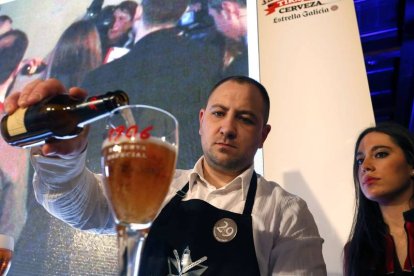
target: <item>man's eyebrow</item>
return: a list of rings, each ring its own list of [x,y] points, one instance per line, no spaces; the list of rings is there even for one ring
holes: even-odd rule
[[[253,111],[249,110],[246,110],[242,109],[240,110],[236,110],[236,113],[239,114],[247,114],[252,116],[257,117],[255,113]],[[221,104],[214,104],[209,107],[211,108],[220,108],[225,110],[229,110],[229,108]]]
[[[221,104],[214,104],[209,107],[211,108],[219,108],[223,109],[228,110],[228,108]]]

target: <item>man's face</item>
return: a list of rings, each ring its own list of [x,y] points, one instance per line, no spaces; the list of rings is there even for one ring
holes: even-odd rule
[[[225,36],[231,39],[235,40],[239,40],[246,35],[245,24],[246,26],[246,20],[245,11],[239,7],[234,3],[230,5],[233,8],[224,7],[220,10],[213,8],[209,8],[209,14],[213,19],[215,23],[216,29]]]
[[[133,23],[130,14],[119,9],[114,10],[114,23],[111,29],[109,29],[108,33],[108,37],[110,42],[114,43],[119,39],[123,36],[122,35],[129,31],[129,30],[132,26]]]
[[[11,30],[12,28],[12,22],[8,20],[4,20],[6,21],[0,22],[0,35],[1,35]]]
[[[239,172],[250,166],[253,162],[254,156],[258,148],[261,148],[270,130],[270,125],[264,125],[264,103],[261,95],[257,88],[249,84],[245,83],[240,84],[234,81],[228,81],[218,86],[209,99],[206,109],[202,109],[199,114],[200,126],[199,132],[205,159],[208,165],[221,171],[235,172]]]

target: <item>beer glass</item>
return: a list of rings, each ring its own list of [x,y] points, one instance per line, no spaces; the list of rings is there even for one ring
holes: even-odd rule
[[[6,276],[8,272],[11,265],[12,255],[13,257],[14,243],[14,238],[8,235],[0,234],[0,276]]]
[[[138,275],[140,259],[146,236],[154,219],[158,213],[168,191],[170,183],[174,174],[178,149],[178,122],[170,113],[155,107],[140,105],[128,105],[117,108],[109,115],[105,132],[106,136],[102,146],[102,163],[105,191],[117,225],[120,269],[120,275]]]

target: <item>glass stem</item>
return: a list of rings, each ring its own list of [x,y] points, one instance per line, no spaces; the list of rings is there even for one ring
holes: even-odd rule
[[[147,234],[147,230],[136,230],[129,227],[121,225],[117,227],[118,237],[119,256],[120,270],[120,276],[138,276],[141,256],[146,238]]]

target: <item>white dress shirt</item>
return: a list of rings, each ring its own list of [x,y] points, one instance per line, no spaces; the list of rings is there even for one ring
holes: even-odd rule
[[[252,212],[254,242],[257,259],[261,275],[326,275],[326,270],[322,254],[322,246],[323,240],[319,235],[315,222],[304,200],[285,191],[276,183],[265,180],[262,176],[258,175],[256,196]],[[78,158],[70,159],[60,159],[44,157],[34,152],[31,159],[36,172],[33,181],[36,199],[53,215],[74,227],[96,233],[114,233],[114,222],[104,194],[102,176],[91,172],[85,168],[85,153]],[[203,176],[203,158],[200,159],[192,170],[177,170],[164,204],[165,204],[189,181],[189,190],[184,200],[201,199],[218,208],[242,214],[248,190],[253,172],[253,166],[242,173],[224,187],[217,188],[208,183]]]

